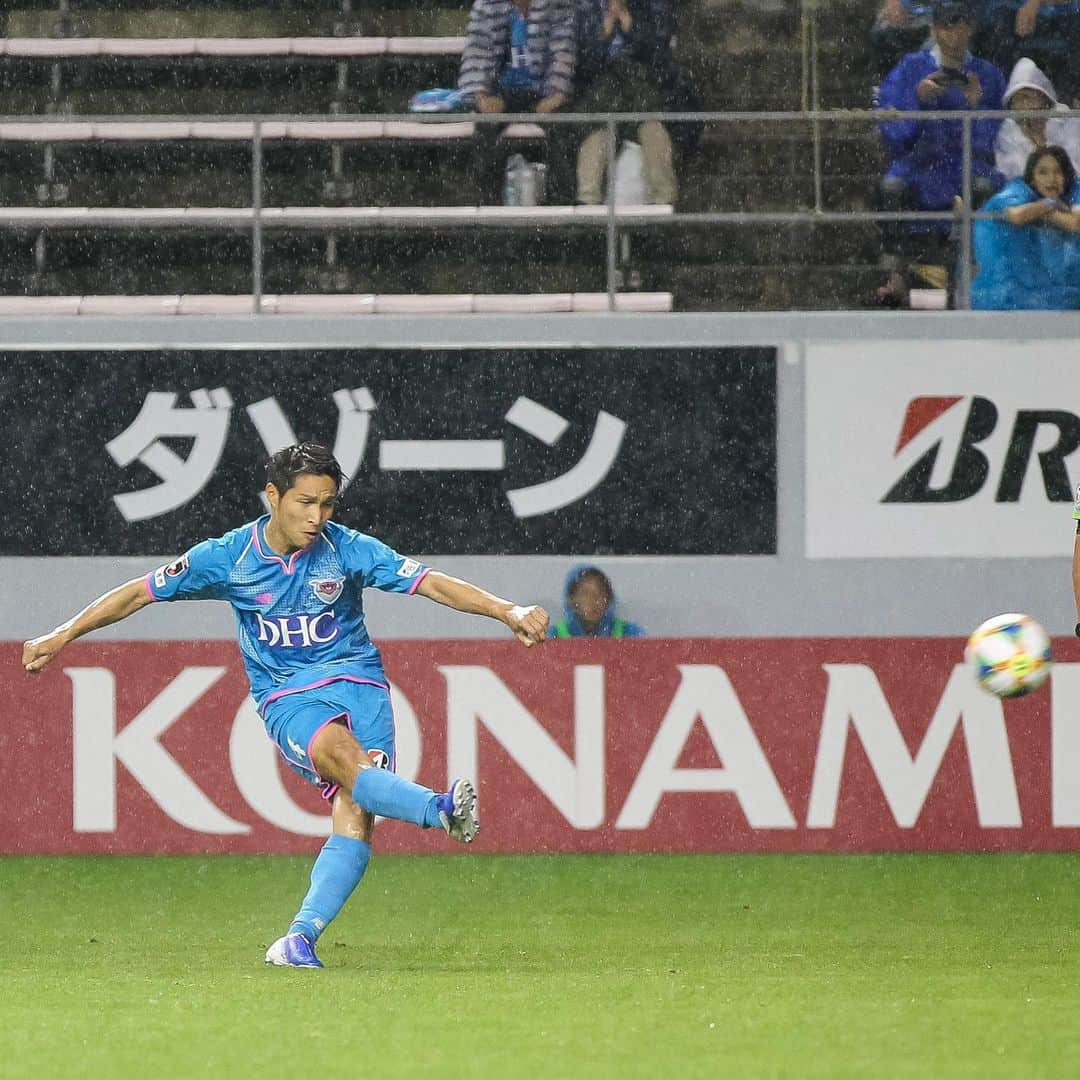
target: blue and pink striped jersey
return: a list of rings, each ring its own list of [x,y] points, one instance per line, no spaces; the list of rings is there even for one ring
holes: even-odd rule
[[[264,532],[268,515],[217,538],[200,542],[177,560],[146,575],[146,588],[155,601],[218,599],[230,602],[237,620],[239,643],[253,696],[260,710],[280,696],[339,679],[387,684],[379,653],[365,627],[362,593],[365,588],[413,594],[429,569],[416,560],[404,557],[373,537],[329,521],[314,544],[285,558],[274,553],[266,543]]]

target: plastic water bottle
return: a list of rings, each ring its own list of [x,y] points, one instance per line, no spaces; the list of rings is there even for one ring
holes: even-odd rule
[[[503,203],[507,206],[518,206],[523,205],[523,178],[529,167],[522,154],[513,154],[507,160],[504,177]]]

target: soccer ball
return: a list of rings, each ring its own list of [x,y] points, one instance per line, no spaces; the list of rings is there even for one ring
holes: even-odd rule
[[[1015,612],[996,616],[982,623],[969,637],[965,651],[965,661],[972,666],[976,680],[982,688],[1002,698],[1015,698],[1024,696],[1039,688],[1045,681],[1051,669],[1051,641],[1042,626],[1029,616]]]

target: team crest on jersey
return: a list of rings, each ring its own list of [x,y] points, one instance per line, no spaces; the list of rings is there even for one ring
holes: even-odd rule
[[[397,576],[404,577],[411,577],[415,575],[420,567],[420,563],[414,559],[408,558],[404,558],[401,565],[396,572]]]
[[[177,577],[186,572],[189,566],[188,554],[184,554],[171,563],[157,568],[152,575],[155,586],[159,589],[165,589],[167,582],[167,577]]]
[[[334,604],[342,594],[344,586],[344,577],[325,579],[311,580],[310,584],[317,598],[327,604]]]
[[[389,769],[390,763],[389,755],[385,752],[379,749],[369,749],[368,754],[374,766],[380,769]]]

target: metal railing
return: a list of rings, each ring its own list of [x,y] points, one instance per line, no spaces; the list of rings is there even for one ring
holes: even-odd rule
[[[455,113],[423,116],[431,124],[471,122],[485,124],[533,123],[544,127],[556,125],[603,126],[607,134],[607,198],[603,217],[567,219],[575,228],[604,228],[606,237],[605,284],[609,310],[616,310],[619,228],[649,229],[706,225],[788,225],[905,222],[958,223],[960,234],[956,307],[969,309],[972,274],[972,221],[1003,217],[976,211],[972,202],[972,124],[981,119],[1030,118],[1080,118],[1080,111],[970,111],[926,110],[902,112],[888,110],[765,112],[613,113],[537,115],[533,113],[488,115]],[[809,124],[813,149],[814,209],[787,211],[731,211],[676,213],[646,217],[624,214],[616,204],[614,182],[618,127],[646,122],[714,124]],[[937,211],[830,211],[823,209],[821,129],[824,124],[870,125],[901,119],[948,121],[961,124],[962,182],[958,207]],[[314,121],[331,125],[360,121],[380,123],[418,120],[415,114],[336,115],[328,116],[275,115],[191,117],[79,117],[77,123],[207,121],[251,124],[252,197],[250,210],[223,211],[220,222],[209,216],[200,216],[198,228],[250,228],[252,243],[251,287],[256,312],[263,292],[264,230],[267,226],[348,231],[373,227],[379,223],[365,218],[337,218],[329,207],[325,216],[269,217],[263,202],[266,125]],[[523,214],[498,222],[501,228],[533,228],[553,222],[540,210],[535,216]],[[36,228],[33,213],[0,210],[0,227]],[[153,211],[131,210],[130,227],[154,227]],[[42,123],[42,116],[4,118],[4,124]],[[448,218],[431,222],[441,228],[470,224],[469,220]],[[123,211],[115,211],[108,224],[124,226]]]

